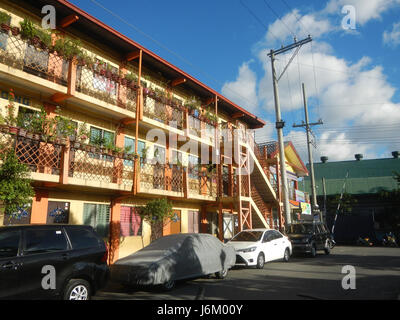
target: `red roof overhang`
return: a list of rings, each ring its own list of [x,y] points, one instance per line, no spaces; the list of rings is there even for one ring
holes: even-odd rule
[[[245,115],[240,119],[249,124],[250,128],[259,128],[264,126],[266,122],[239,106],[193,77],[149,50],[119,32],[68,1],[64,0],[15,0],[13,2],[22,6],[27,3],[38,11],[39,15],[43,5],[54,5],[57,12],[57,19],[61,19],[73,14],[78,15],[79,19],[68,28],[81,32],[97,34],[97,39],[103,43],[110,41],[116,45],[117,53],[125,50],[124,55],[138,49],[142,50],[143,54],[143,63],[157,68],[169,74],[173,78],[183,77],[187,79],[186,83],[182,85],[191,88],[200,93],[206,98],[213,96],[217,96],[219,100],[218,108],[224,110],[229,114],[233,112],[240,112]]]

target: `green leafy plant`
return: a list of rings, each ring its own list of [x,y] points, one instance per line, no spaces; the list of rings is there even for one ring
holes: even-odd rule
[[[56,40],[55,44],[54,49],[68,59],[71,59],[76,56],[81,56],[82,54],[81,44],[80,40],[77,40],[66,37],[64,37]]]
[[[21,208],[30,203],[31,199],[35,194],[31,185],[31,181],[28,177],[29,169],[25,164],[20,163],[12,148],[10,151],[4,154],[0,154],[0,158],[3,162],[0,168],[0,201],[5,207],[5,213],[12,217]]]
[[[167,199],[163,198],[161,199],[156,199],[148,202],[145,207],[140,209],[139,214],[144,221],[150,224],[151,228],[151,240],[154,241],[162,236],[163,226],[168,223],[171,218],[173,218],[173,208],[171,203]]]
[[[1,11],[0,12],[0,24],[9,24],[10,20],[11,20],[11,16],[5,12]]]
[[[21,23],[20,21],[21,31],[21,36],[28,39],[33,38],[36,34],[36,29],[33,22],[30,20],[25,18]]]

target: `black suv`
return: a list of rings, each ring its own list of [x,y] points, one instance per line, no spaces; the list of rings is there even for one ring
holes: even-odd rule
[[[311,254],[312,257],[315,257],[317,253],[317,250],[324,250],[325,254],[329,254],[335,243],[333,239],[331,234],[323,223],[303,222],[305,223],[296,223],[290,225],[287,231],[287,235],[291,242],[292,246],[293,253],[306,253]]]
[[[107,264],[107,246],[90,226],[70,225],[26,225],[22,226],[14,226],[0,227],[0,299],[44,299],[56,297],[68,300],[88,300],[99,289],[105,286],[109,276],[109,270]]]

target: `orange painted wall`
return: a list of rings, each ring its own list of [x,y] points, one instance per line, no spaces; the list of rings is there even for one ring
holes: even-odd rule
[[[40,190],[41,191],[36,191],[35,197],[33,199],[32,203],[31,220],[31,224],[46,224],[47,220],[48,202],[48,193],[49,192]]]

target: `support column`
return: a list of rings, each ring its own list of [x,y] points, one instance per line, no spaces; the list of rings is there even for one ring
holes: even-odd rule
[[[123,164],[123,159],[118,158],[114,158],[114,163],[113,182],[119,184],[123,183],[122,182]],[[115,145],[116,147],[124,149],[125,141],[125,134],[124,129],[123,127],[119,127],[116,132]]]
[[[108,260],[109,264],[113,264],[117,260],[119,256],[120,236],[120,230],[121,226],[120,217],[121,205],[120,201],[114,200],[111,203],[111,209],[110,226],[109,249],[109,255]]]
[[[48,200],[48,191],[42,190],[36,190],[36,192],[32,202],[31,217],[31,224],[46,224],[47,222]]]

